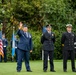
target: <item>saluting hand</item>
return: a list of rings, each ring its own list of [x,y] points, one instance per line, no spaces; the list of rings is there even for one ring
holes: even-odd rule
[[[23,23],[21,21],[19,24],[19,29],[21,29],[23,25]]]

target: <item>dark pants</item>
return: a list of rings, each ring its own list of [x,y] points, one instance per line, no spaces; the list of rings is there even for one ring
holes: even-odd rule
[[[48,66],[48,56],[49,54],[50,64],[50,70],[54,70],[53,58],[54,52],[55,51],[45,51],[44,49],[44,57],[43,66],[43,70],[47,70]]]
[[[4,56],[4,62],[7,62],[7,52],[6,47],[3,48]]]
[[[18,51],[17,53],[17,48],[15,49],[16,59],[16,63],[18,59],[18,53],[17,55]]]
[[[26,70],[30,70],[29,62],[30,52],[28,51],[26,51],[18,49],[17,52],[18,50],[18,55],[17,66],[17,70],[20,71],[21,71],[22,67],[22,60],[24,59],[25,60],[25,64]]]
[[[67,70],[67,61],[70,54],[71,60],[72,71],[75,70],[75,59],[74,61],[75,57],[75,51],[73,50],[67,50],[63,51],[63,70]]]
[[[2,56],[0,54],[0,62],[2,62]]]
[[[6,47],[3,47],[4,58],[4,62],[7,62],[7,52]],[[2,62],[2,56],[0,56],[0,62]]]

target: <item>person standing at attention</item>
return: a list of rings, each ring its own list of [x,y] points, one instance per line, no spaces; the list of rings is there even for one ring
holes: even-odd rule
[[[42,45],[43,44],[44,55],[43,64],[43,71],[46,72],[48,67],[48,56],[49,54],[50,64],[50,71],[52,72],[56,72],[54,69],[53,56],[54,58],[54,48],[55,38],[55,34],[51,31],[52,29],[50,25],[47,25],[46,28],[46,32],[42,35],[41,40]]]
[[[75,39],[75,35],[72,31],[72,25],[71,24],[67,24],[66,26],[66,30],[68,30],[62,34],[61,41],[63,52],[63,71],[66,72],[67,72],[67,63],[68,57],[70,54],[71,60],[72,72],[76,72],[75,67],[75,54],[74,43],[76,42]]]

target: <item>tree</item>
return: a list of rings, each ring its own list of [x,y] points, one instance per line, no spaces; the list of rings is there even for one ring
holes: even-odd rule
[[[43,24],[41,23],[43,22],[42,17],[40,14],[40,10],[43,8],[41,7],[42,1],[40,0],[35,0],[37,1],[33,0],[28,1],[30,0],[18,0],[20,1],[17,0],[15,3],[14,12],[14,16],[17,20],[22,21],[31,27],[33,27],[33,29],[36,29],[34,30],[39,29],[41,28]]]

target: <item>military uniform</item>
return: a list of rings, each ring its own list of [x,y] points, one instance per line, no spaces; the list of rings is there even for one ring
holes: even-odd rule
[[[47,31],[42,35],[41,40],[42,45],[43,43],[44,56],[43,66],[43,70],[46,71],[48,67],[48,56],[49,54],[50,64],[50,71],[54,71],[53,56],[54,52],[54,48],[55,36],[53,32],[49,33]]]
[[[17,72],[20,72],[22,67],[22,61],[24,57],[26,68],[27,71],[31,71],[31,69],[30,69],[30,65],[29,65],[30,50],[32,50],[33,47],[32,47],[32,37],[31,37],[30,33],[27,32],[26,34],[23,30],[18,30],[17,34],[18,34],[19,38],[20,38],[20,40],[18,44],[17,49],[18,50]],[[27,34],[27,35],[26,35]]]
[[[4,62],[7,62],[7,47],[8,43],[7,39],[3,38],[2,37],[3,46],[4,58]]]
[[[75,71],[75,61],[74,60],[75,56],[75,52],[74,47],[75,37],[74,33],[70,32],[72,33],[66,32],[62,34],[61,42],[63,50],[63,68],[64,72],[67,71],[67,61],[69,54],[70,54],[72,66],[72,71]]]

